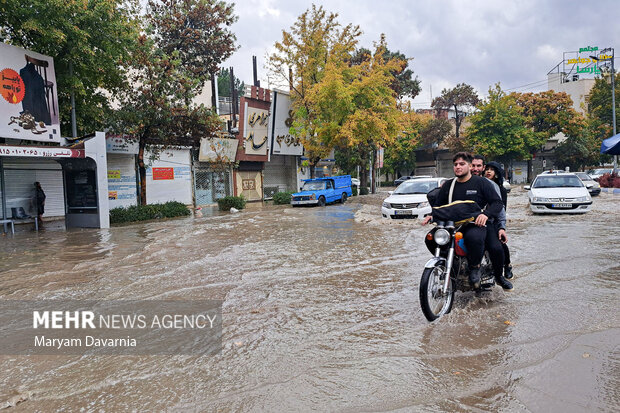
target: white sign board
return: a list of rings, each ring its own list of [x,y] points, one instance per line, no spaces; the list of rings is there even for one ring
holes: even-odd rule
[[[135,155],[138,154],[139,146],[137,141],[120,136],[106,135],[106,153],[116,153],[131,154]]]
[[[57,83],[55,75],[53,58],[20,48],[0,43],[0,137],[59,143],[61,137],[59,119],[59,111],[57,95]]]
[[[290,136],[289,129],[292,124],[291,103],[289,95],[282,92],[276,91],[273,93],[272,106],[272,114],[271,118],[273,123],[270,123],[269,136],[272,150],[272,154],[287,155],[303,155],[303,147],[298,137]]]
[[[202,138],[200,146],[199,159],[200,162],[220,162],[227,163],[234,162],[236,158],[236,154],[239,141],[237,139],[217,138]]]

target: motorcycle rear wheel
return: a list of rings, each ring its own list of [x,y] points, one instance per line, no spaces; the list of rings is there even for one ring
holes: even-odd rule
[[[446,268],[442,265],[438,264],[432,268],[425,268],[421,278],[419,292],[421,308],[428,321],[433,321],[445,314],[450,312],[453,304],[454,294],[454,290],[452,280],[450,280],[447,293],[442,295],[439,291],[443,285],[446,274]]]

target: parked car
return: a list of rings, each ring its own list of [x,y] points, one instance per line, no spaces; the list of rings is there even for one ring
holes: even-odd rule
[[[537,176],[531,186],[527,185],[523,187],[528,191],[528,195],[531,211],[536,214],[553,213],[570,213],[575,214],[582,213],[586,213],[591,210],[592,199],[585,184],[573,173],[557,172],[555,173],[544,173]]]
[[[417,176],[403,176],[399,178],[394,181],[394,185],[397,186],[407,180],[413,179],[432,178],[431,176],[421,175]]]
[[[358,188],[360,187],[360,183],[361,184],[359,179],[357,178],[351,178],[351,184],[352,186],[356,186]]]
[[[406,218],[412,219],[417,218],[421,218],[431,213],[432,209],[425,194],[441,185],[447,178],[418,178],[408,180],[402,183],[385,199],[382,205],[382,216],[385,218],[399,219]]]
[[[575,172],[575,175],[577,175],[587,187],[591,196],[595,196],[600,194],[601,190],[599,183],[596,181],[594,181],[590,175],[584,172]],[[590,187],[587,185],[589,184],[593,185]]]
[[[328,177],[305,180],[300,192],[293,193],[291,199],[291,204],[293,207],[303,205],[315,205],[324,206],[329,203],[336,202],[345,203],[348,197],[352,196],[351,181],[350,175]]]
[[[611,173],[613,172],[613,168],[598,168],[593,170],[588,173],[593,180],[598,181],[599,178],[603,175],[607,173]]]

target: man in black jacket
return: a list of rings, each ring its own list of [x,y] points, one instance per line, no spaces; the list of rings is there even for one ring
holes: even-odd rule
[[[442,205],[461,200],[473,200],[485,211],[476,218],[473,225],[466,226],[463,231],[470,269],[470,282],[474,288],[480,288],[480,264],[484,254],[485,246],[491,257],[492,262],[497,263],[493,267],[503,269],[504,255],[502,247],[495,230],[495,226],[487,223],[489,219],[496,220],[503,208],[502,200],[494,188],[492,182],[483,177],[472,175],[471,171],[472,155],[466,152],[459,152],[453,158],[453,167],[456,180],[451,199],[449,195],[452,180],[446,181],[439,192],[438,203]],[[498,284],[506,290],[512,290],[512,284],[505,279],[501,271],[495,271],[495,278]],[[427,217],[422,224],[424,225],[431,221],[431,217]]]

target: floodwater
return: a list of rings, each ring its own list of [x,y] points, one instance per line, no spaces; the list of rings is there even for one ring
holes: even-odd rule
[[[417,221],[393,221],[380,218],[382,194],[350,199],[346,204],[315,208],[252,205],[240,213],[154,222],[96,230],[23,232],[0,239],[0,299],[219,299],[223,300],[223,348],[216,356],[0,356],[0,407],[13,411],[117,411],[121,410],[256,411],[515,411],[534,412],[617,411],[620,400],[620,268],[618,248],[620,237],[620,197],[604,193],[594,199],[594,210],[584,216],[533,216],[528,212],[525,192],[517,186],[509,196],[508,223],[515,278],[515,292],[505,293],[499,288],[485,295],[458,294],[452,313],[431,324],[423,317],[418,300],[418,286],[424,263],[430,256],[423,243],[425,231]]]

